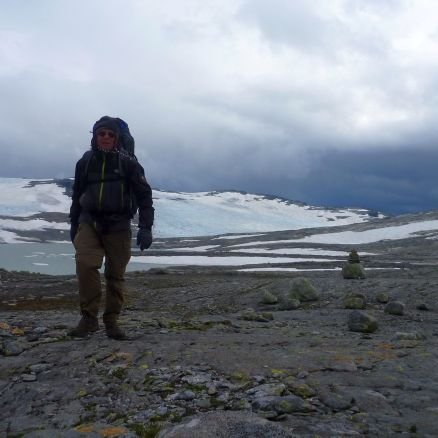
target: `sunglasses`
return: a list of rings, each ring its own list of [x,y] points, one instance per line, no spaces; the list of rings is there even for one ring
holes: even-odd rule
[[[115,138],[115,133],[112,131],[101,130],[96,134],[100,137],[103,137],[108,136],[110,138]]]

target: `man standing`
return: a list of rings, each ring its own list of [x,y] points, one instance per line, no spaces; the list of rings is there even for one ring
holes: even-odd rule
[[[103,318],[107,336],[114,339],[125,339],[126,335],[117,323],[124,299],[124,276],[131,254],[131,220],[138,209],[139,217],[137,243],[141,250],[149,248],[152,243],[152,229],[154,214],[151,188],[145,177],[143,168],[133,154],[128,153],[123,143],[127,136],[133,141],[126,124],[121,119],[105,116],[94,123],[91,147],[76,164],[75,175],[70,213],[71,228],[70,235],[76,251],[76,270],[79,286],[80,308],[82,317],[78,325],[69,332],[70,336],[85,337],[99,329],[98,318],[99,306],[102,294],[99,270],[105,257],[106,302]]]

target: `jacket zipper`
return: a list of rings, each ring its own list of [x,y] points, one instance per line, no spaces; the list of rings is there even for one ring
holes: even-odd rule
[[[101,178],[101,182],[99,196],[99,210],[103,209],[102,208],[102,202],[104,186],[105,167],[106,165],[106,157],[104,154],[103,164],[102,162]]]

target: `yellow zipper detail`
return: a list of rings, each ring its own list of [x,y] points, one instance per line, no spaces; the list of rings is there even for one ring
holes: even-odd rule
[[[102,201],[104,185],[104,180],[106,161],[106,155],[104,155],[104,158],[102,166],[101,179],[101,183],[99,195],[99,210],[101,210],[102,206]]]

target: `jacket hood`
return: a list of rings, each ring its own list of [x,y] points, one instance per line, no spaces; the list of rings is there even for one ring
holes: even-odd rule
[[[94,123],[92,132],[93,136],[91,142],[91,146],[93,150],[97,150],[97,140],[96,142],[97,131],[103,128],[113,131],[116,135],[116,147],[118,147],[118,141],[120,136],[120,132],[119,123],[117,119],[113,117],[107,116],[103,116],[98,120]]]

